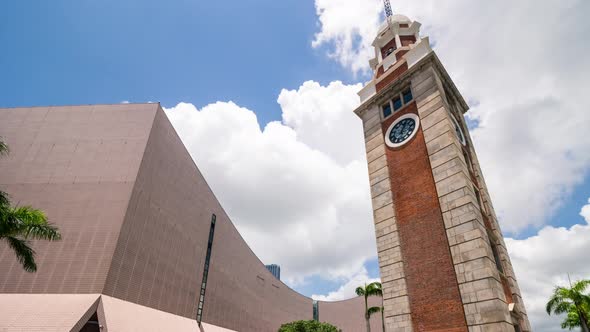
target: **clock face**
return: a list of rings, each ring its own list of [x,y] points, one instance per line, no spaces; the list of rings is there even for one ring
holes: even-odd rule
[[[418,116],[414,114],[410,113],[402,116],[392,123],[386,133],[386,142],[388,146],[393,147],[398,147],[404,144],[410,140],[416,133],[418,128],[419,122]]]
[[[408,139],[412,133],[416,125],[415,119],[410,118],[405,118],[398,122],[392,129],[389,135],[389,138],[392,143],[397,144],[401,143]]]

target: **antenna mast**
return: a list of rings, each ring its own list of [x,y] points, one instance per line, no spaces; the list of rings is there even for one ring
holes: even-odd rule
[[[384,0],[385,12],[387,18],[391,17],[393,14],[390,2],[389,0]]]

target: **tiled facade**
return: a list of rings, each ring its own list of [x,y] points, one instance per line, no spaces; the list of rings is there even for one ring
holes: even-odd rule
[[[0,158],[0,183],[2,190],[10,195],[13,202],[23,205],[27,204],[42,209],[60,228],[64,240],[53,243],[42,241],[35,243],[39,261],[38,272],[33,274],[25,272],[2,243],[0,253],[0,293],[100,293],[103,289],[131,194],[158,105],[149,105],[122,105],[114,108],[104,105],[72,107],[47,107],[8,109],[0,109],[0,135],[10,148],[10,156]]]
[[[212,213],[217,216],[203,312],[204,331],[223,329],[239,331],[276,331],[281,324],[300,319],[313,319],[313,300],[292,290],[272,275],[246,244],[219,203],[158,104],[104,105],[0,109],[0,135],[11,148],[10,156],[0,158],[0,188],[10,194],[13,202],[31,205],[44,210],[63,235],[60,242],[36,242],[38,270],[35,274],[24,272],[5,243],[0,241],[0,308],[5,308],[18,297],[20,306],[12,308],[20,313],[14,317],[0,317],[0,331],[38,330],[43,331],[79,331],[83,323],[96,311],[104,331],[129,331],[132,327],[142,331],[191,330],[195,324]],[[345,331],[358,331],[359,326],[365,326],[363,300],[355,298],[347,301],[319,303],[319,321],[329,321]],[[38,304],[46,307],[40,321],[27,315],[39,315],[41,311],[33,310]],[[381,316],[370,319],[374,331],[380,331]],[[370,303],[381,304],[380,298],[372,298]]]
[[[364,306],[364,297],[357,297],[347,300],[332,302],[318,301],[318,304],[320,320],[324,322],[330,323],[340,328],[344,327],[343,331],[365,332],[366,328],[366,321],[363,319],[359,319],[359,313],[362,313]],[[370,327],[372,332],[378,332],[383,330],[382,326],[381,313],[374,313],[370,319]],[[372,307],[376,306],[380,307],[382,304],[382,300],[378,297],[372,296],[368,298],[368,306]]]
[[[467,106],[428,43],[427,37],[419,38],[419,22],[413,22],[401,15],[395,15],[382,26],[374,44],[376,58],[370,61],[376,76],[360,93],[362,104],[355,112],[363,121],[374,214],[378,252],[384,291],[384,305],[388,331],[515,331],[517,324],[522,331],[530,331],[530,326],[502,236],[463,116]],[[392,148],[385,144],[387,130],[394,121],[406,113],[417,114],[419,121],[417,134],[400,147]],[[399,39],[406,33],[415,41],[406,53],[397,52],[384,59],[381,45],[387,46],[393,38]],[[382,106],[408,88],[412,91],[412,101],[386,118],[381,110]],[[456,130],[455,123],[461,128],[465,138],[464,145]],[[500,260],[501,267],[496,266],[494,248]],[[386,71],[381,68],[392,62],[388,57],[396,57]],[[401,73],[397,68],[405,68]]]

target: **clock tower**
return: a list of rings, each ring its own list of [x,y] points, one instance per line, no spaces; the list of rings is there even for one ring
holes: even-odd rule
[[[531,331],[516,278],[463,115],[468,110],[468,106],[429,44],[429,39],[419,34],[421,24],[402,15],[391,15],[382,25],[373,43],[376,56],[369,62],[375,76],[359,93],[361,105],[354,111],[363,121],[383,297],[386,331]]]

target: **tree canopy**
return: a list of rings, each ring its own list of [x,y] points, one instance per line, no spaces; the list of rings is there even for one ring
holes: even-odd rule
[[[355,293],[359,296],[364,297],[365,309],[365,313],[364,313],[366,324],[366,332],[371,332],[370,323],[370,319],[372,315],[376,313],[381,312],[382,316],[382,320],[383,330],[385,330],[384,323],[383,310],[383,306],[372,307],[368,307],[368,296],[383,296],[382,286],[380,282],[372,282],[372,283],[357,287]]]
[[[590,302],[590,294],[588,294],[587,289],[590,285],[590,280],[579,280],[570,285],[570,287],[556,287],[553,294],[546,305],[546,310],[549,315],[552,313],[559,314],[565,314],[567,315],[561,325],[563,329],[573,329],[579,327],[585,332],[589,332]]]
[[[278,332],[337,332],[341,331],[336,327],[328,323],[324,323],[312,320],[299,320],[301,321],[296,321],[284,324],[279,328]]]

